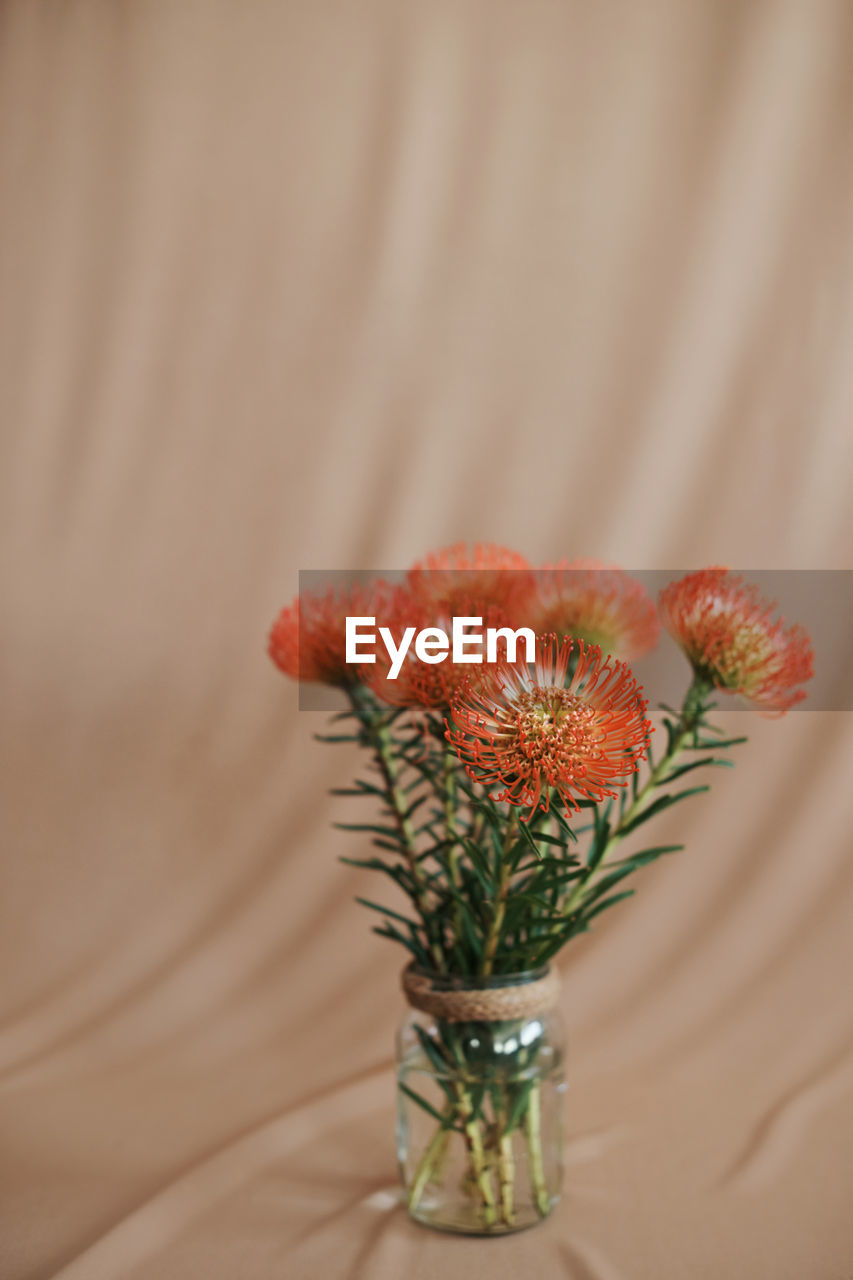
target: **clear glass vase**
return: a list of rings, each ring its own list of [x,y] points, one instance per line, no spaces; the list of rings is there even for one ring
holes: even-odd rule
[[[438,1009],[410,1008],[397,1034],[398,1123],[397,1128],[398,1159],[409,1212],[416,1220],[438,1229],[480,1235],[501,1234],[526,1228],[546,1218],[560,1198],[563,1162],[563,1044],[561,1022],[553,1009],[525,1011],[526,992],[543,987],[548,970],[490,978],[457,978],[423,975],[427,1006],[435,993]],[[507,993],[516,1009],[512,1017],[493,1016]]]

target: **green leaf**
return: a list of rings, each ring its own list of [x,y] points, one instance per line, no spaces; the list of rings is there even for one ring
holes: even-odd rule
[[[467,856],[472,870],[486,893],[491,896],[493,889],[493,883],[490,864],[488,858],[478,844],[466,838],[460,841],[463,851]]]
[[[509,1111],[504,1128],[504,1133],[509,1133],[518,1125],[525,1110],[530,1093],[535,1079],[531,1077],[524,1080],[518,1090]]]
[[[560,885],[584,878],[587,873],[586,869],[582,867],[578,867],[568,871],[564,871],[548,877],[547,882],[547,886],[556,885]]]
[[[355,901],[364,906],[402,923],[414,930],[417,926],[417,922],[390,908],[361,897],[356,896]]]
[[[461,917],[461,921],[463,937],[463,941],[468,948],[475,961],[479,960],[483,949],[483,939],[474,926],[468,912],[464,912]]]
[[[542,855],[527,824],[522,822],[519,827],[523,837],[533,851],[537,859],[541,859]],[[540,839],[542,833],[537,833]]]
[[[442,891],[444,902],[451,902],[455,903],[462,915],[470,918],[472,927],[475,923],[472,916],[472,906],[470,902],[451,881],[447,881],[442,886]]]
[[[400,834],[397,828],[373,824],[334,822],[333,827],[339,830],[355,832],[361,834],[373,834],[394,840],[399,840]]]
[[[386,798],[386,792],[381,788],[373,784],[357,779],[350,788],[331,788],[328,794],[336,796],[359,796],[363,795],[378,796],[384,799]]]
[[[709,785],[702,785],[672,794],[668,793],[659,797],[639,813],[629,822],[620,828],[619,835],[623,837],[628,835],[639,826],[653,816],[674,804],[692,795],[699,794],[710,790]]]
[[[351,708],[346,708],[330,715],[329,720],[330,723],[334,723],[343,720],[356,718],[355,714]]]
[[[668,713],[678,721],[680,721],[682,715],[681,711],[674,708],[665,703],[662,702],[658,704],[658,708]]]
[[[402,863],[388,863],[379,858],[359,859],[340,857],[339,861],[343,864],[357,868],[381,872],[387,875],[411,896],[414,892],[414,886],[408,868]]]
[[[452,1127],[452,1121],[449,1117],[441,1115],[436,1108],[419,1094],[402,1081],[398,1081],[398,1087],[402,1092],[434,1118],[444,1128]]]
[[[712,734],[722,736],[725,731],[719,727],[707,722],[702,722],[701,727]],[[696,728],[700,727],[698,724]]]
[[[566,850],[568,842],[566,838],[562,838],[555,836],[543,831],[535,831],[535,839],[551,846]]]
[[[472,1104],[472,1112],[468,1123],[473,1123],[479,1120],[486,1094],[486,1084],[482,1081],[477,1081],[471,1088],[470,1093]]]
[[[658,846],[643,850],[612,863],[608,864],[610,868],[615,869],[625,866],[629,866],[633,869],[637,869],[650,863],[662,855],[681,851],[686,847],[681,844]]]
[[[536,952],[535,961],[536,966],[545,964],[564,946],[567,941],[578,933],[584,931],[585,926],[577,923],[573,916],[571,921],[564,930],[554,933],[546,943]]]
[[[586,907],[599,900],[624,878],[638,870],[641,863],[635,864],[634,860],[629,859],[606,873],[590,887],[589,891],[585,893],[581,906],[581,914],[587,915]]]
[[[596,807],[594,811],[594,835],[587,858],[587,865],[590,871],[594,871],[598,866],[606,851],[611,832],[609,817],[612,806],[612,800],[608,800],[603,813]]]
[[[424,795],[414,800],[414,801],[405,812],[404,818],[408,819],[426,802],[429,797],[428,795]]]
[[[561,871],[568,867],[581,868],[580,860],[574,855],[567,853],[566,858],[558,858],[552,855],[543,855],[534,862],[528,862],[520,865],[517,869],[519,873],[532,870],[543,873],[550,869]]]
[[[373,846],[387,851],[395,853],[399,856],[406,847],[401,840],[393,841],[384,839],[380,837],[374,837],[371,842]]]
[[[551,903],[545,897],[540,894],[527,890],[525,891],[514,891],[508,900],[507,905],[507,911],[512,910],[517,914],[519,907],[529,906],[527,905],[542,907],[547,911],[551,910]]]
[[[451,1065],[442,1053],[437,1044],[423,1027],[415,1021],[413,1025],[422,1048],[435,1069],[441,1073],[445,1073]]]
[[[555,800],[552,804],[550,812],[569,841],[576,843],[577,839],[577,831],[570,825],[560,807]]]
[[[661,785],[668,785],[683,775],[695,769],[707,766],[712,767],[718,767],[735,768],[735,762],[728,759],[703,758],[674,768],[665,778],[661,779]]]
[[[584,914],[583,921],[586,927],[592,919],[603,911],[632,896],[635,894],[635,890],[631,889],[616,894],[597,903],[590,912]]]
[[[392,869],[391,865],[378,858],[359,859],[342,856],[337,860],[346,865],[364,869],[385,871],[390,873]],[[402,863],[397,865],[402,868]]]
[[[421,966],[429,968],[429,956],[416,937],[408,939],[392,926],[387,923],[383,926],[374,926],[371,931],[381,937],[396,941],[407,949]]]

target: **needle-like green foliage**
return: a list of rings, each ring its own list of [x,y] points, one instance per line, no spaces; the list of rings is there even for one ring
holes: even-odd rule
[[[335,824],[371,839],[373,856],[342,859],[350,865],[373,870],[392,882],[397,892],[390,903],[357,899],[381,918],[374,931],[402,945],[422,970],[475,977],[523,972],[544,966],[573,936],[585,932],[601,913],[634,894],[624,883],[639,870],[682,845],[644,845],[635,838],[649,820],[688,797],[708,790],[708,784],[692,784],[696,770],[732,765],[725,752],[745,738],[728,738],[708,721],[710,686],[695,677],[680,710],[662,707],[666,744],[656,763],[649,750],[645,780],[636,772],[617,800],[584,801],[578,813],[568,811],[557,793],[525,823],[514,808],[491,798],[486,788],[471,779],[446,741],[443,717],[427,712],[415,722],[402,709],[387,707],[360,685],[349,687],[350,708],[335,717],[335,731],[322,740],[358,743],[368,755],[368,776],[332,793],[369,802],[374,811],[366,821]],[[689,774],[690,785],[677,785]]]

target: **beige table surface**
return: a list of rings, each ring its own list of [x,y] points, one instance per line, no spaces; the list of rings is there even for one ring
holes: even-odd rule
[[[350,777],[352,756],[311,741],[319,725],[264,657],[265,631],[304,568],[401,568],[426,549],[462,538],[504,541],[536,560],[596,554],[627,567],[851,568],[853,420],[853,7],[846,0],[346,3],[323,0],[7,0],[0,10],[0,857],[0,1275],[3,1280],[401,1280],[564,1276],[576,1280],[849,1280],[853,1273],[853,868],[850,857],[851,714],[799,711],[776,723],[752,718],[737,769],[657,829],[690,851],[645,873],[639,895],[562,959],[571,1078],[566,1200],[546,1226],[497,1243],[439,1237],[410,1224],[395,1198],[391,1063],[400,958],[351,900],[370,880],[336,863],[354,845],[331,827],[327,788]]]

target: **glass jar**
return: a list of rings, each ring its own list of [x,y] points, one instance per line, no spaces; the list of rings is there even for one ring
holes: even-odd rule
[[[464,978],[429,975],[410,967],[403,980],[410,1007],[397,1036],[398,1159],[409,1212],[416,1220],[438,1229],[473,1234],[501,1234],[529,1227],[547,1216],[559,1200],[563,1165],[563,1044],[561,1022],[553,1007],[557,989],[556,976],[548,969],[488,978]]]

